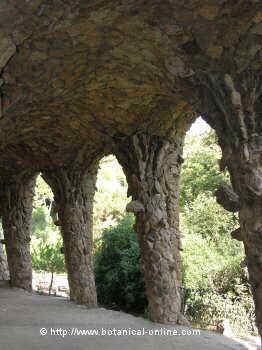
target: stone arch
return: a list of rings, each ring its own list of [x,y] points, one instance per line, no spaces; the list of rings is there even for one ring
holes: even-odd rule
[[[23,210],[19,210],[13,199],[21,186],[16,180],[23,170],[34,169],[43,171],[52,183],[58,201],[64,197],[68,209],[77,192],[64,196],[66,186],[78,178],[80,182],[83,163],[88,168],[94,159],[94,152],[111,152],[112,146],[126,169],[131,193],[143,206],[145,211],[138,214],[139,222],[143,222],[143,213],[148,213],[148,202],[154,208],[158,199],[164,228],[169,230],[168,215],[164,216],[163,201],[164,186],[155,182],[151,188],[150,178],[155,169],[150,157],[146,159],[144,149],[153,157],[159,148],[164,150],[179,144],[187,127],[195,115],[202,114],[217,132],[223,152],[221,167],[227,166],[231,174],[233,186],[241,201],[240,218],[241,230],[248,257],[248,265],[253,286],[260,335],[262,331],[261,261],[261,159],[261,72],[262,32],[261,28],[262,4],[259,0],[241,1],[189,1],[153,0],[152,4],[142,0],[118,1],[78,0],[30,1],[25,3],[18,0],[1,1],[0,12],[2,29],[0,40],[1,93],[0,124],[0,163],[2,188],[5,194],[10,194],[12,205],[20,217]],[[159,319],[158,315],[164,315],[162,320],[174,319],[159,307],[155,306],[158,310],[152,318]],[[156,214],[157,221],[147,217],[150,226],[161,225]],[[174,166],[169,167],[172,183],[172,171],[176,172],[178,155]],[[150,192],[150,197],[144,197],[146,184]],[[8,219],[8,208],[4,202],[4,210]],[[82,299],[77,291],[71,296]],[[116,145],[122,145],[125,153],[118,149]],[[25,238],[11,243],[19,245]],[[84,163],[87,154],[92,161]],[[133,160],[137,168],[130,167]],[[90,295],[93,304],[96,296]],[[63,182],[62,191],[58,185]],[[57,171],[60,180],[56,181]]]

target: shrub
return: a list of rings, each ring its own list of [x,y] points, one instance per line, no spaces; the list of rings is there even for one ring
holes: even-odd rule
[[[190,321],[204,327],[208,325],[216,325],[225,319],[228,319],[233,331],[237,334],[242,334],[255,330],[254,323],[254,306],[249,287],[247,273],[241,266],[244,256],[244,252],[242,243],[232,239],[230,234],[237,226],[237,219],[234,214],[227,213],[224,209],[217,204],[215,199],[210,192],[205,192],[197,196],[190,206],[186,206],[182,214],[181,218],[183,230],[185,234],[183,241],[184,250],[182,255],[183,277],[183,283],[186,289],[186,314]]]
[[[137,313],[143,313],[147,305],[144,281],[139,266],[140,250],[133,227],[133,217],[129,215],[121,220],[116,227],[111,227],[103,231],[101,238],[96,240],[96,249],[94,257],[95,276],[97,289],[98,301],[101,305],[126,311],[131,311]]]
[[[233,332],[238,335],[245,335],[248,333],[256,333],[254,304],[251,295],[247,295],[237,296],[232,293],[220,294],[212,290],[187,290],[186,309],[186,316],[191,322],[201,327],[214,326],[218,326],[223,320],[227,319],[229,322]]]
[[[182,211],[185,206],[190,206],[199,194],[209,192],[213,192],[217,189],[218,185],[225,182],[229,182],[229,177],[228,173],[221,173],[218,166],[218,161],[221,157],[221,152],[219,147],[216,143],[216,138],[214,132],[212,131],[203,134],[201,138],[193,136],[187,135],[184,151],[185,162],[182,167],[181,180],[181,188],[179,201],[180,201]]]
[[[193,202],[189,206],[185,206],[184,211],[182,214],[182,229],[185,233],[192,234],[199,234],[208,241],[212,241],[216,243],[217,249],[223,254],[226,250],[227,254],[233,255],[236,251],[243,250],[240,243],[231,239],[230,233],[239,226],[238,219],[235,214],[227,212],[217,203],[215,198],[210,191],[198,195]],[[226,247],[222,244],[226,243]]]

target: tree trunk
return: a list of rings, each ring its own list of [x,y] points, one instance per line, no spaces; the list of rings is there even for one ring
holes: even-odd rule
[[[51,294],[53,283],[54,272],[52,270],[51,273],[51,279],[49,287],[49,297]]]
[[[0,280],[9,280],[9,273],[7,261],[6,257],[4,253],[2,244],[0,242]]]
[[[183,139],[182,138],[173,143],[157,137],[144,134],[137,134],[122,144],[116,146],[115,153],[126,174],[129,188],[129,195],[132,195],[133,201],[127,205],[127,210],[136,213],[135,228],[140,246],[141,254],[141,270],[144,275],[149,308],[150,319],[155,322],[166,323],[182,323],[186,321],[181,314],[181,266],[180,251],[181,247],[180,238],[178,212],[179,180]]]
[[[92,257],[93,239],[92,235],[93,229],[93,199],[95,191],[95,187],[97,171],[97,166],[95,166],[88,171],[73,169],[58,168],[52,171],[47,171],[43,172],[43,177],[49,184],[54,192],[55,201],[64,244],[64,251],[70,291],[70,300],[77,302],[79,304],[86,304],[92,307],[97,305],[97,299],[93,269]]]
[[[13,287],[18,287],[30,291],[32,290],[32,265],[30,251],[31,230],[32,210],[32,203],[36,178],[35,174],[30,173],[21,175],[16,181],[11,183],[2,185],[1,207],[2,213],[2,222],[6,244],[6,250],[10,276],[10,285]]]

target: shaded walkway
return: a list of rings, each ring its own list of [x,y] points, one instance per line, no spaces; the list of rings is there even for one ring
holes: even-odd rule
[[[154,324],[141,318],[137,318],[127,314],[103,309],[90,309],[67,302],[65,299],[33,295],[17,289],[10,289],[2,285],[0,288],[0,346],[1,350],[18,350],[22,349],[33,350],[39,349],[44,350],[48,349],[65,350],[113,350],[117,349],[126,350],[159,350],[208,350],[212,349],[217,350],[242,350],[249,349],[237,343],[218,334],[205,331],[201,331],[201,335],[189,336],[151,336],[147,335],[143,336],[90,336],[78,335],[72,336],[50,335],[51,328],[55,330],[60,328],[68,332],[74,329],[80,330],[105,329],[118,329],[137,330],[145,328],[145,330],[154,330],[162,328],[162,333],[168,329],[173,330],[174,327]],[[181,326],[176,326],[175,329],[179,332],[191,329]],[[44,336],[39,335],[42,328],[47,329],[48,334]]]

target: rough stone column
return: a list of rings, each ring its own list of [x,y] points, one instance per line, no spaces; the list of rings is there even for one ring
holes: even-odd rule
[[[252,288],[256,311],[256,320],[260,336],[262,335],[262,134],[256,136],[243,146],[237,149],[233,150],[231,155],[227,161],[227,166],[231,175],[233,187],[235,191],[239,196],[240,202],[239,218],[240,228],[232,232],[232,238],[243,241],[246,255],[247,266],[249,273],[249,278]]]
[[[128,195],[132,195],[132,201],[127,206],[127,211],[134,212],[136,216],[135,228],[140,246],[141,252],[141,270],[144,274],[147,296],[149,304],[149,314],[152,321],[163,323],[182,323],[186,321],[181,314],[181,299],[180,295],[181,281],[180,250],[181,249],[178,215],[179,177],[182,160],[182,153],[183,137],[179,138],[173,143],[155,136],[144,134],[137,134],[116,145],[115,153],[126,174],[129,188]]]
[[[97,165],[96,165],[87,170],[76,168],[58,168],[43,172],[43,176],[54,192],[55,201],[58,214],[58,220],[57,224],[61,227],[64,245],[64,252],[70,290],[70,299],[79,304],[86,304],[91,307],[97,306],[97,299],[93,269],[92,258],[92,251],[93,241],[92,237],[93,227],[93,199],[96,187]]]
[[[1,206],[2,222],[6,246],[6,250],[10,276],[10,285],[13,287],[19,287],[31,291],[32,287],[32,267],[30,251],[31,230],[32,206],[36,177],[35,173],[29,172],[24,173],[12,178],[12,182],[6,182],[2,184],[1,195]]]
[[[196,81],[201,85],[200,94],[202,103],[201,114],[205,119],[216,131],[222,151],[222,158],[220,164],[221,170],[227,168],[230,173],[233,191],[225,187],[217,193],[218,201],[229,211],[239,211],[240,228],[232,232],[232,237],[244,242],[250,282],[252,287],[256,311],[256,321],[260,335],[262,335],[262,82],[261,71],[256,72],[249,70],[238,75],[201,74]]]

